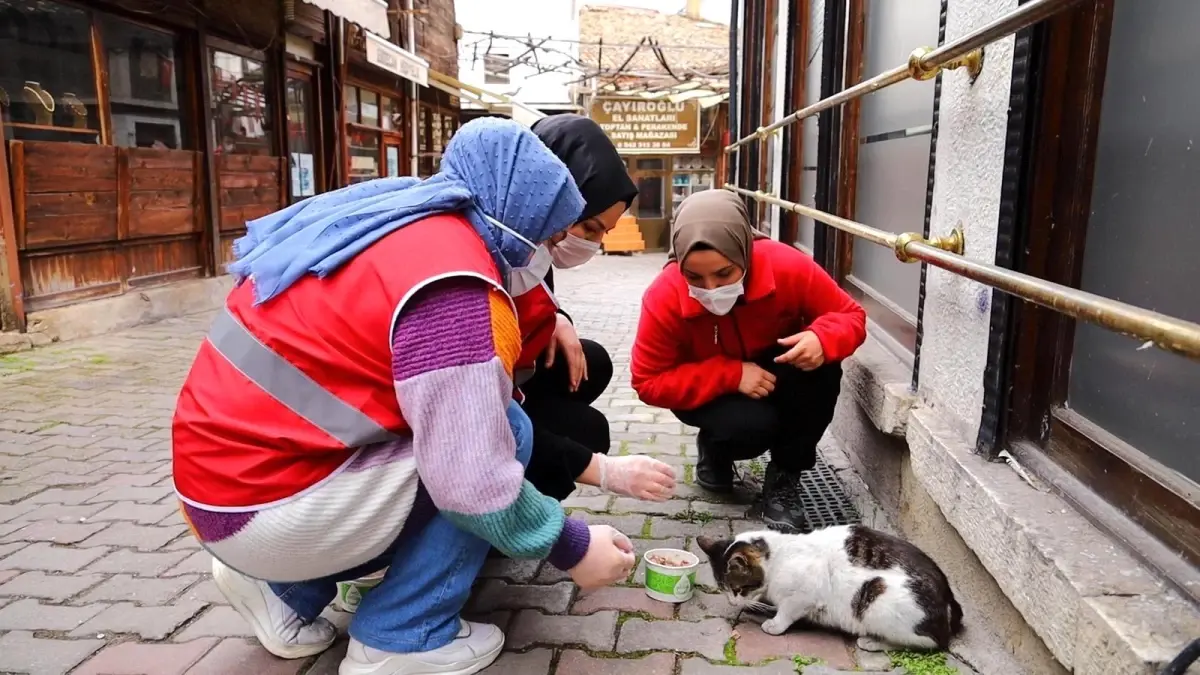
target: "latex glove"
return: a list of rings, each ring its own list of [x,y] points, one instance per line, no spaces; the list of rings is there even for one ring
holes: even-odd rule
[[[599,455],[600,463],[600,486],[602,490],[649,501],[665,501],[675,493],[676,481],[675,473],[672,466],[650,457],[641,455],[615,456]]]
[[[632,544],[626,536],[608,525],[589,525],[590,539],[588,550],[583,558],[569,573],[573,581],[583,590],[589,590],[611,585],[627,579],[632,571],[636,561]]]
[[[577,391],[581,383],[587,379],[587,363],[579,337],[574,327],[568,319],[562,314],[557,314],[555,327],[544,363],[547,369],[553,366],[556,360],[556,355],[560,350],[567,362],[569,377],[569,390],[573,392]]]

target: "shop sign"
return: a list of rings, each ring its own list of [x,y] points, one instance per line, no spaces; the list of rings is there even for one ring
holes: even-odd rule
[[[635,98],[596,98],[591,102],[590,116],[605,132],[621,154],[629,155],[644,154],[698,154],[700,150],[700,121],[701,109],[698,100],[694,99],[676,102]]]
[[[367,31],[365,45],[366,58],[368,62],[382,69],[423,86],[428,86],[428,76],[429,64],[422,58],[395,45],[372,33]]]

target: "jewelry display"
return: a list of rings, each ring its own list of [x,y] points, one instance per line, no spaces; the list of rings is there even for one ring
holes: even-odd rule
[[[48,126],[53,125],[53,114],[55,110],[55,103],[51,94],[43,89],[38,82],[26,81],[24,87],[24,95],[25,101],[33,111],[36,124]]]
[[[70,113],[72,120],[72,127],[80,129],[84,129],[88,128],[87,117],[88,119],[88,111],[82,101],[74,93],[68,92],[63,94],[61,101]]]

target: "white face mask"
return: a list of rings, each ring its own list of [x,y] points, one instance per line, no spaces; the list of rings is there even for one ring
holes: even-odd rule
[[[563,269],[567,269],[579,266],[589,261],[601,248],[602,244],[568,233],[564,239],[553,246],[551,250],[554,266]]]
[[[509,292],[511,296],[515,297],[528,292],[539,285],[549,271],[552,263],[552,257],[550,251],[544,246],[538,246],[510,228],[485,213],[484,217],[494,225],[530,248],[533,253],[523,267],[512,267],[510,274],[509,287]]]
[[[538,246],[528,263],[524,267],[512,268],[510,276],[510,292],[513,297],[522,295],[539,286],[549,271],[553,260],[551,252],[544,246]]]
[[[689,295],[700,303],[706,310],[715,315],[724,316],[730,312],[738,299],[744,292],[744,280],[739,280],[738,282],[709,290],[689,285]]]

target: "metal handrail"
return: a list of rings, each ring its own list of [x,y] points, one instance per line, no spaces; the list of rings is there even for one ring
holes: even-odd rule
[[[868,94],[909,79],[924,80],[932,79],[943,70],[951,70],[965,67],[974,79],[982,69],[982,47],[1045,19],[1082,0],[1031,0],[1012,12],[967,34],[936,48],[922,47],[913,51],[907,62],[797,111],[740,139],[725,147],[725,152],[730,153],[756,139],[762,140],[784,127]]]
[[[927,240],[917,233],[894,234],[803,205],[780,199],[772,195],[726,184],[724,188],[738,194],[800,214],[876,244],[891,248],[902,262],[921,261],[1079,320],[1090,322],[1108,330],[1151,342],[1160,349],[1200,361],[1200,325],[994,265],[964,258],[962,233],[955,229],[949,236]]]

